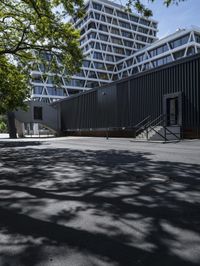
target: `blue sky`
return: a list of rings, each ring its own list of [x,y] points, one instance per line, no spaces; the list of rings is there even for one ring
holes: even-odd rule
[[[191,26],[192,25],[199,26],[200,28],[200,0],[186,0],[182,2],[177,6],[173,5],[167,8],[163,5],[163,0],[153,0],[156,1],[152,4],[147,0],[142,0],[143,3],[147,4],[149,8],[153,10],[154,15],[153,18],[159,22],[158,27],[159,31],[158,33],[158,37],[161,38],[174,32],[179,28],[187,28]],[[124,2],[127,0],[123,0]]]

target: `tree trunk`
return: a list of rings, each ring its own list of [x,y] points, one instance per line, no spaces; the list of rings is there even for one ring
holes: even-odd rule
[[[8,121],[8,125],[9,137],[13,139],[16,139],[17,137],[17,133],[15,125],[15,116],[14,112],[9,112],[7,113]]]

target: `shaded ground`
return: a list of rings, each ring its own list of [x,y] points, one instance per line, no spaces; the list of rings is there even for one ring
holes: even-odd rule
[[[54,265],[85,266],[116,265],[127,266],[131,265],[156,266],[194,266],[200,264],[200,141],[172,144],[151,144],[133,143],[128,140],[110,140],[91,138],[72,138],[68,139],[41,141],[37,140],[17,142],[0,141],[0,249],[0,266],[39,266]]]

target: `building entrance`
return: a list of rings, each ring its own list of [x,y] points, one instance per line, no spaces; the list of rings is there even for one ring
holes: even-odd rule
[[[163,112],[166,118],[166,126],[172,126],[179,125],[179,127],[182,123],[182,94],[180,93],[176,93],[172,94],[164,95],[163,110]]]
[[[178,97],[174,97],[176,98],[171,98],[167,99],[167,124],[168,126],[177,125],[178,123],[179,108],[178,107]]]

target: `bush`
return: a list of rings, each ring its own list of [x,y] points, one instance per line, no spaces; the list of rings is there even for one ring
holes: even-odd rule
[[[0,133],[6,133],[7,131],[7,126],[5,122],[4,121],[0,121]]]

